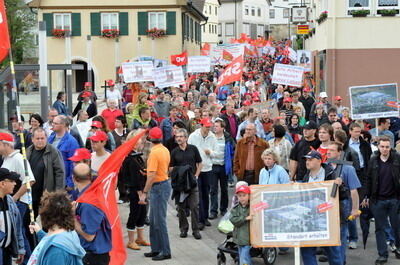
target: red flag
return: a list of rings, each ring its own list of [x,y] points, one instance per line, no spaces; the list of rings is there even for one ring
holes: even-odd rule
[[[231,61],[233,60],[233,55],[229,52],[225,50],[223,50],[222,57],[224,60]]]
[[[204,56],[208,56],[210,53],[210,48],[211,48],[209,43],[205,43],[202,48],[201,51],[201,55]]]
[[[10,47],[10,40],[8,28],[6,12],[5,7],[4,0],[0,0],[0,62],[2,62],[8,54]]]
[[[217,86],[219,87],[233,82],[236,81],[241,80],[243,71],[243,67],[244,63],[243,55],[241,55],[233,60],[226,68],[224,72],[221,75],[218,80]]]
[[[115,194],[115,190],[117,186],[118,174],[121,166],[125,158],[132,150],[138,141],[146,133],[144,131],[120,146],[105,160],[99,170],[98,176],[94,182],[90,186],[78,199],[77,202],[90,204],[102,210],[107,217],[112,229],[112,249],[110,253],[111,259],[109,265],[121,265],[125,264],[127,256],[124,244],[121,223]]]
[[[254,52],[245,46],[244,50],[244,54],[248,56],[254,56]]]
[[[185,50],[183,53],[176,55],[171,55],[170,59],[172,64],[176,65],[177,66],[181,66],[186,65],[188,60],[187,56],[187,52]]]

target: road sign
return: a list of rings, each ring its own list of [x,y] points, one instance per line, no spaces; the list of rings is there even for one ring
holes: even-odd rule
[[[308,7],[293,7],[292,10],[292,22],[295,23],[303,23],[307,22],[308,15],[307,8]]]
[[[308,34],[309,30],[309,25],[298,25],[297,28],[297,34]]]

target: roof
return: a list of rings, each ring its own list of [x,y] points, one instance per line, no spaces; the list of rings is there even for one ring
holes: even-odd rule
[[[193,16],[194,15],[202,21],[207,21],[208,19],[209,18],[205,16],[202,11],[203,11],[203,8],[199,9],[199,5],[201,5],[201,3],[196,3],[196,4],[193,2],[202,2],[204,8],[204,4],[205,0],[188,0],[187,2],[187,6],[188,10],[192,12]]]
[[[203,11],[205,3],[205,0],[188,0],[188,2],[192,2],[193,6],[197,8],[198,10]]]

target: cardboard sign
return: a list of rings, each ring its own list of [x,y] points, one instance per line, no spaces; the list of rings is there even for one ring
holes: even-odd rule
[[[223,59],[223,52],[224,50],[229,53],[235,58],[240,57],[238,56],[244,55],[244,44],[226,44],[224,45],[212,45],[212,47],[210,53],[211,63],[214,65],[227,65],[232,62]]]
[[[153,73],[154,77],[155,86],[159,88],[163,88],[171,86],[177,86],[185,84],[185,81],[183,72],[182,67],[180,67],[173,65],[169,65],[165,67],[156,68]]]
[[[323,181],[325,182],[280,184],[272,185],[255,185],[251,186],[251,194],[250,207],[258,207],[261,202],[268,202],[269,207],[254,213],[253,219],[250,223],[250,242],[253,247],[300,247],[323,246],[336,246],[341,244],[340,239],[340,224],[339,201],[338,195],[334,198],[330,197],[334,181]],[[332,208],[324,212],[319,212],[317,207],[329,200],[333,204]]]
[[[351,115],[352,119],[370,119],[374,118],[397,117],[399,116],[399,109],[391,106],[386,103],[391,102],[398,102],[398,91],[396,82],[389,84],[372,85],[364,86],[354,86],[349,88],[350,101],[351,107]]]
[[[148,81],[153,81],[153,62],[151,61],[141,61],[139,62],[132,62],[122,63],[122,69],[124,80],[127,83],[139,82]]]
[[[274,67],[273,75],[272,79],[272,83],[286,85],[297,87],[302,87],[303,83],[303,77],[304,69],[301,67],[283,64],[279,64],[277,63]]]
[[[298,50],[297,53],[297,65],[301,67],[303,67],[305,72],[309,72],[311,71],[312,63],[311,51],[305,50]]]
[[[209,56],[190,56],[188,59],[187,72],[190,73],[206,73],[210,72],[211,68],[211,60]]]

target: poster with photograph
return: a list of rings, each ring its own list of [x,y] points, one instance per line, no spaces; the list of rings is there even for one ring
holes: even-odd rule
[[[167,87],[172,86],[178,87],[180,85],[185,84],[185,81],[183,72],[182,67],[180,67],[173,65],[167,65],[169,66],[154,69],[154,78],[155,86],[159,88],[163,88]]]
[[[304,70],[302,67],[283,64],[277,64],[279,63],[275,64],[273,72],[272,83],[286,85],[297,87],[302,87],[303,83],[303,76]]]
[[[338,194],[335,199],[330,197],[331,192],[333,185],[333,181],[323,181],[325,182],[303,183],[268,185],[260,185],[252,186],[251,200],[250,207],[252,207],[255,213],[253,220],[250,224],[251,238],[251,245],[257,247],[294,247],[317,246],[333,246],[340,245],[340,219]]]
[[[140,82],[149,81],[153,81],[153,62],[149,61],[140,61],[138,62],[130,62],[122,63],[122,69],[124,80],[127,83]]]
[[[399,117],[399,108],[395,106],[390,106],[397,104],[398,100],[397,83],[392,83],[388,84],[373,85],[363,86],[355,86],[349,87],[349,91],[351,108],[351,119],[369,119],[374,118],[395,117]]]
[[[211,68],[211,60],[209,56],[189,56],[188,59],[187,72],[190,73],[206,73],[210,72]]]
[[[231,61],[224,60],[222,55],[224,50],[229,53],[232,54],[233,58],[236,58],[240,56],[240,55],[244,55],[244,44],[225,44],[223,45],[212,45],[210,53],[211,63],[211,64],[216,65],[228,65]]]
[[[309,72],[311,71],[312,63],[311,51],[305,50],[298,50],[297,53],[297,65],[301,67],[303,67],[305,72]]]

